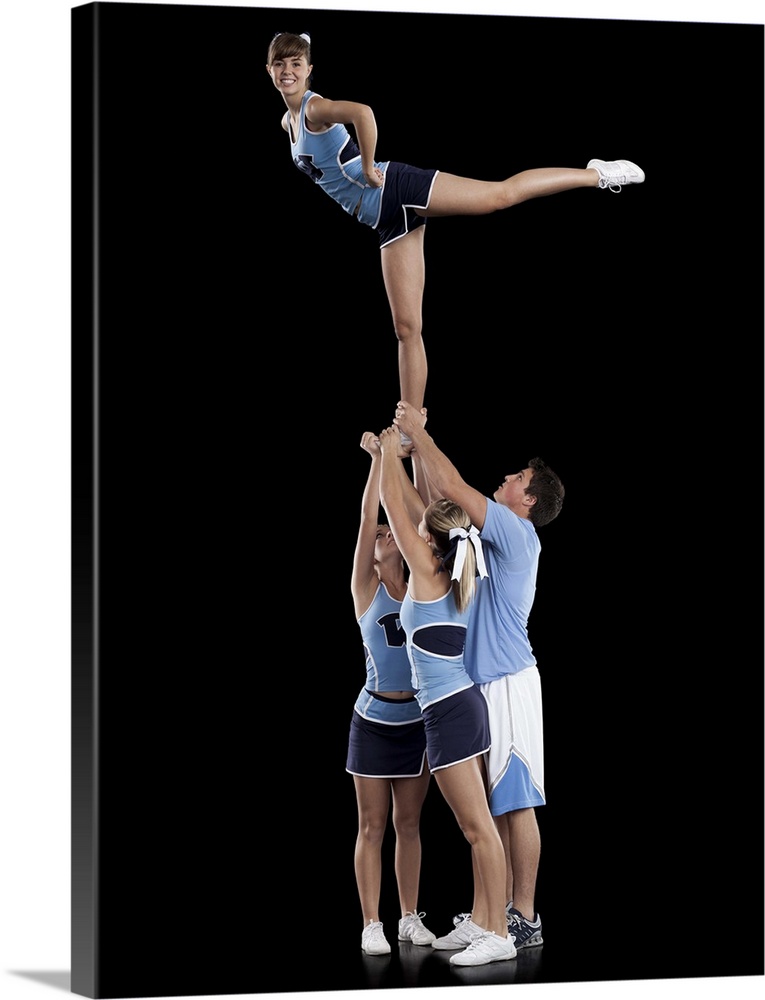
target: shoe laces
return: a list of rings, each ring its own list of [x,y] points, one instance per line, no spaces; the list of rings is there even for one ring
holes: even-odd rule
[[[455,927],[461,923],[468,919],[472,916],[472,912],[462,913],[457,914],[453,918],[453,923]]]
[[[507,917],[507,921],[508,925],[512,925],[516,927],[520,928],[526,919],[516,912],[508,912]]]
[[[508,915],[508,933],[516,943],[523,943],[533,935],[537,928],[533,924],[520,914],[514,913]]]
[[[605,188],[614,193],[620,193],[622,189],[621,187],[622,183],[626,183],[626,175],[621,175],[617,177],[605,178],[601,178],[600,183],[601,188]]]
[[[468,916],[466,920],[457,925],[447,936],[453,940],[464,941],[466,934],[471,941],[476,935],[477,924],[476,926]],[[480,933],[484,933],[482,930]]]
[[[495,936],[489,931],[482,931],[475,936],[465,950],[466,952],[477,953],[482,952],[488,944],[491,938]]]
[[[418,913],[412,911],[408,911],[405,915],[403,919],[404,924],[409,923],[421,924],[423,919],[426,915],[425,911]]]

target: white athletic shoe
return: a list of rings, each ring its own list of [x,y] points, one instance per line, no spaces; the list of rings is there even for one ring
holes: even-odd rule
[[[607,188],[615,193],[619,193],[624,185],[643,183],[645,179],[644,171],[634,163],[628,160],[606,161],[598,159],[591,159],[587,165],[587,169],[595,168],[599,175],[599,189]]]
[[[509,960],[515,958],[517,954],[515,944],[510,936],[503,938],[491,931],[483,931],[473,939],[467,948],[450,958],[450,964],[461,966],[477,966],[489,964],[493,962]]]
[[[401,432],[400,434],[401,444],[403,448],[411,448],[413,443],[411,438]],[[374,442],[379,446],[379,438],[374,438]]]
[[[485,932],[477,925],[473,923],[469,916],[456,925],[453,930],[446,935],[434,940],[431,945],[434,949],[441,950],[459,950],[464,948],[470,944],[474,938]]]
[[[424,912],[418,913],[408,912],[404,917],[399,920],[398,933],[398,941],[410,941],[414,944],[423,946],[430,945],[436,939],[436,935],[426,928],[423,924],[422,917],[426,916]]]
[[[541,918],[536,912],[534,921],[530,921],[518,911],[512,908],[507,911],[507,921],[508,933],[513,939],[517,950],[543,945]]]
[[[391,947],[384,935],[382,922],[370,920],[368,925],[364,929],[362,934],[361,945],[363,951],[368,955],[383,955],[391,953]]]

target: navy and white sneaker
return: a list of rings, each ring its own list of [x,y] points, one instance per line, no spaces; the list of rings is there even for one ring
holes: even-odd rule
[[[508,918],[508,933],[513,939],[517,950],[530,947],[535,947],[543,944],[541,929],[541,919],[539,913],[535,914],[535,921],[529,921],[517,910],[509,908],[507,912]]]

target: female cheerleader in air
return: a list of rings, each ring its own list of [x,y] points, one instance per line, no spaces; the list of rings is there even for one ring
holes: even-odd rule
[[[375,161],[377,127],[373,110],[365,104],[327,99],[309,89],[312,67],[310,36],[282,32],[272,39],[267,54],[267,71],[287,106],[281,125],[289,136],[293,162],[355,219],[377,230],[381,252],[382,274],[398,343],[401,398],[418,408],[423,407],[428,366],[422,336],[422,308],[425,274],[423,243],[427,217],[490,214],[532,199],[582,187],[607,188],[618,193],[622,186],[644,182],[644,172],[629,160],[590,160],[586,168],[551,167],[525,170],[499,181],[478,180],[392,161]]]

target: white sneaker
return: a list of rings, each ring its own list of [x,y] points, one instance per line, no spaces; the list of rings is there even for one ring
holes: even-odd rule
[[[401,432],[400,431],[400,436],[401,444],[402,448],[407,449],[412,447],[413,443],[411,438]],[[379,438],[374,438],[374,443],[379,446]]]
[[[410,941],[414,944],[423,946],[432,944],[436,938],[435,934],[428,930],[422,923],[422,919],[425,915],[425,912],[418,913],[408,912],[404,917],[399,920],[398,933],[398,941]]]
[[[361,945],[363,951],[368,955],[382,955],[391,953],[391,947],[384,935],[382,922],[370,920],[369,924],[365,927],[362,934]]]
[[[517,952],[513,941],[510,936],[503,938],[491,931],[483,931],[473,939],[467,948],[450,958],[450,963],[459,966],[478,966],[516,958]]]
[[[587,165],[587,169],[595,168],[599,175],[599,188],[608,188],[615,193],[619,193],[623,185],[642,183],[645,179],[644,171],[634,163],[628,160],[606,161],[598,159],[591,159]]]
[[[436,939],[432,942],[431,946],[436,949],[441,950],[457,950],[462,949],[469,945],[475,937],[485,932],[477,925],[473,923],[470,917],[467,917],[456,925],[453,930],[446,935]]]

